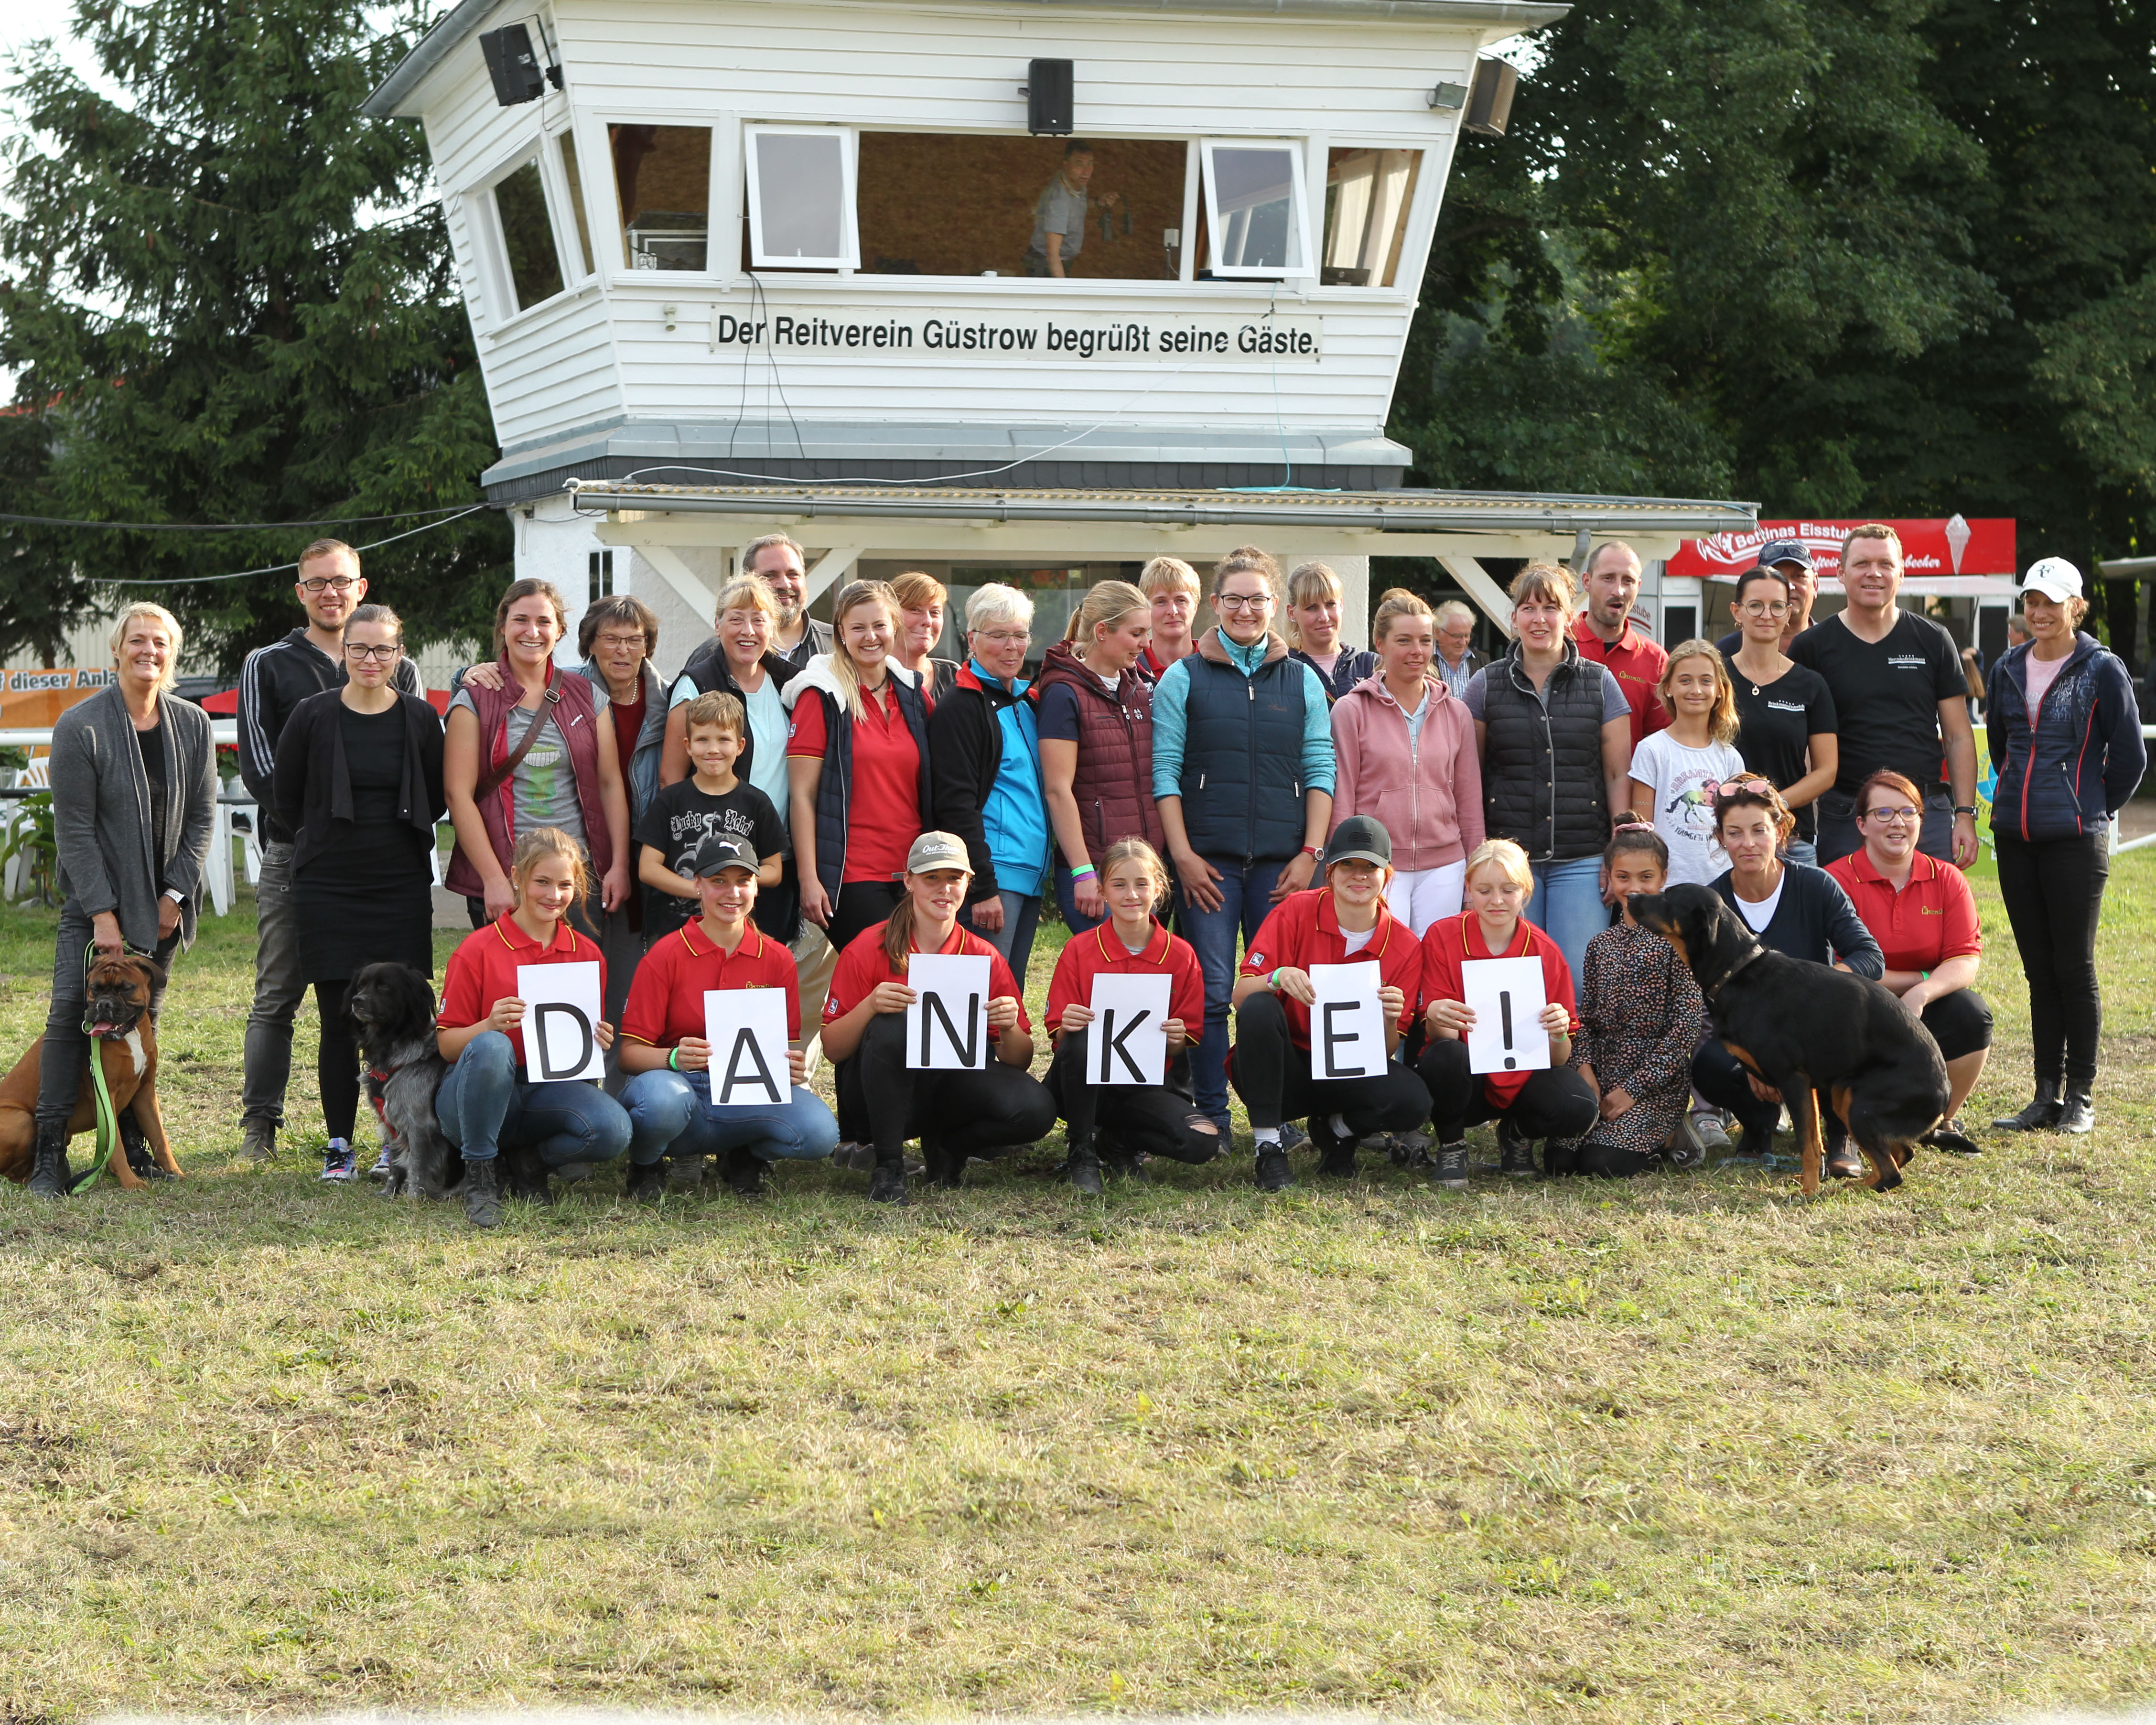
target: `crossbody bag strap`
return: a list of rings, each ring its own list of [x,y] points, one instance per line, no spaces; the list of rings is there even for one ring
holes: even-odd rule
[[[563,697],[558,686],[547,690],[542,706],[536,713],[522,740],[501,765],[483,776],[475,788],[474,801],[479,803],[493,795],[511,776],[536,743],[542,729],[552,721],[559,726],[554,713]]]

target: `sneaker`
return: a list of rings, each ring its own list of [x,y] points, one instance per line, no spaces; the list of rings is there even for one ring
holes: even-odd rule
[[[728,1157],[725,1177],[729,1188],[737,1197],[746,1199],[760,1197],[765,1194],[767,1165],[762,1158],[747,1151],[738,1151]]]
[[[340,1140],[331,1140],[326,1149],[323,1168],[319,1178],[325,1182],[351,1183],[357,1178],[357,1153],[350,1144]]]
[[[1291,1188],[1295,1184],[1286,1150],[1278,1143],[1260,1143],[1255,1149],[1254,1183],[1260,1192],[1277,1192]]]
[[[243,1137],[237,1156],[240,1161],[262,1163],[273,1160],[275,1152],[276,1122],[265,1119],[250,1118],[243,1122]]]
[[[868,1195],[870,1202],[902,1206],[911,1204],[905,1177],[898,1167],[877,1164],[872,1175]]]
[[[700,1155],[665,1158],[665,1183],[669,1191],[691,1191],[700,1188],[705,1178],[705,1158]]]
[[[1329,1179],[1348,1179],[1355,1177],[1359,1142],[1352,1134],[1342,1138],[1333,1132],[1327,1121],[1317,1121],[1317,1132],[1312,1141],[1320,1152],[1318,1177]]]
[[[1281,1146],[1283,1150],[1291,1154],[1296,1151],[1307,1147],[1311,1142],[1310,1136],[1300,1125],[1293,1122],[1284,1122],[1281,1127]]]
[[[1071,1186],[1086,1195],[1096,1197],[1102,1195],[1103,1189],[1101,1162],[1093,1142],[1082,1139],[1070,1145],[1064,1171],[1065,1176]]]
[[[1706,1160],[1706,1147],[1698,1128],[1698,1116],[1687,1113],[1681,1116],[1666,1147],[1666,1157],[1671,1167],[1684,1169],[1702,1166]]]
[[[371,1180],[380,1182],[387,1181],[390,1177],[394,1165],[391,1147],[385,1143],[380,1150],[376,1162],[369,1171],[368,1177]]]
[[[1431,1176],[1433,1183],[1449,1189],[1466,1190],[1469,1184],[1469,1164],[1467,1147],[1464,1141],[1440,1146],[1435,1153]]]
[[[1500,1121],[1496,1134],[1501,1152],[1500,1172],[1507,1178],[1532,1180],[1537,1173],[1532,1142],[1521,1136],[1508,1121]]]

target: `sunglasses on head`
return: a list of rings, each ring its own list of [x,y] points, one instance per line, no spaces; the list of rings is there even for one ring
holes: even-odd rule
[[[1724,797],[1732,796],[1741,793],[1765,793],[1774,788],[1768,782],[1760,778],[1747,778],[1722,783],[1717,788],[1717,795]]]

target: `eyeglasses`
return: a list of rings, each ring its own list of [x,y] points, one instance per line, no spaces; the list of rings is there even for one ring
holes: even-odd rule
[[[1273,603],[1270,594],[1234,595],[1215,594],[1214,603],[1220,610],[1241,612],[1261,610]]]
[[[348,592],[357,583],[357,578],[339,577],[336,578],[312,578],[300,581],[298,584],[309,594],[318,595],[326,589],[341,593]]]
[[[999,631],[978,633],[977,639],[993,647],[1005,648],[1014,645],[1029,645],[1030,639],[1029,631]]]
[[[401,644],[386,644],[373,645],[346,642],[343,649],[346,657],[355,662],[374,661],[387,663],[393,661],[402,652]]]
[[[1786,615],[1790,607],[1786,602],[1772,602],[1750,601],[1743,603],[1740,608],[1743,614],[1749,616],[1763,616],[1779,617]]]
[[[1897,808],[1873,808],[1863,818],[1883,826],[1913,824],[1921,821],[1922,811],[1912,807],[1903,806]]]
[[[640,630],[634,634],[603,634],[595,638],[595,647],[613,650],[644,649],[646,638]]]
[[[1745,792],[1764,794],[1773,788],[1768,781],[1758,778],[1748,778],[1722,783],[1718,787],[1718,793],[1722,796],[1728,796]]]

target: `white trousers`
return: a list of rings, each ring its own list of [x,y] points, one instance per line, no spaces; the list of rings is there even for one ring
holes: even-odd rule
[[[1461,911],[1466,863],[1463,860],[1434,869],[1395,874],[1387,891],[1388,907],[1394,916],[1407,924],[1419,939],[1434,922]]]

